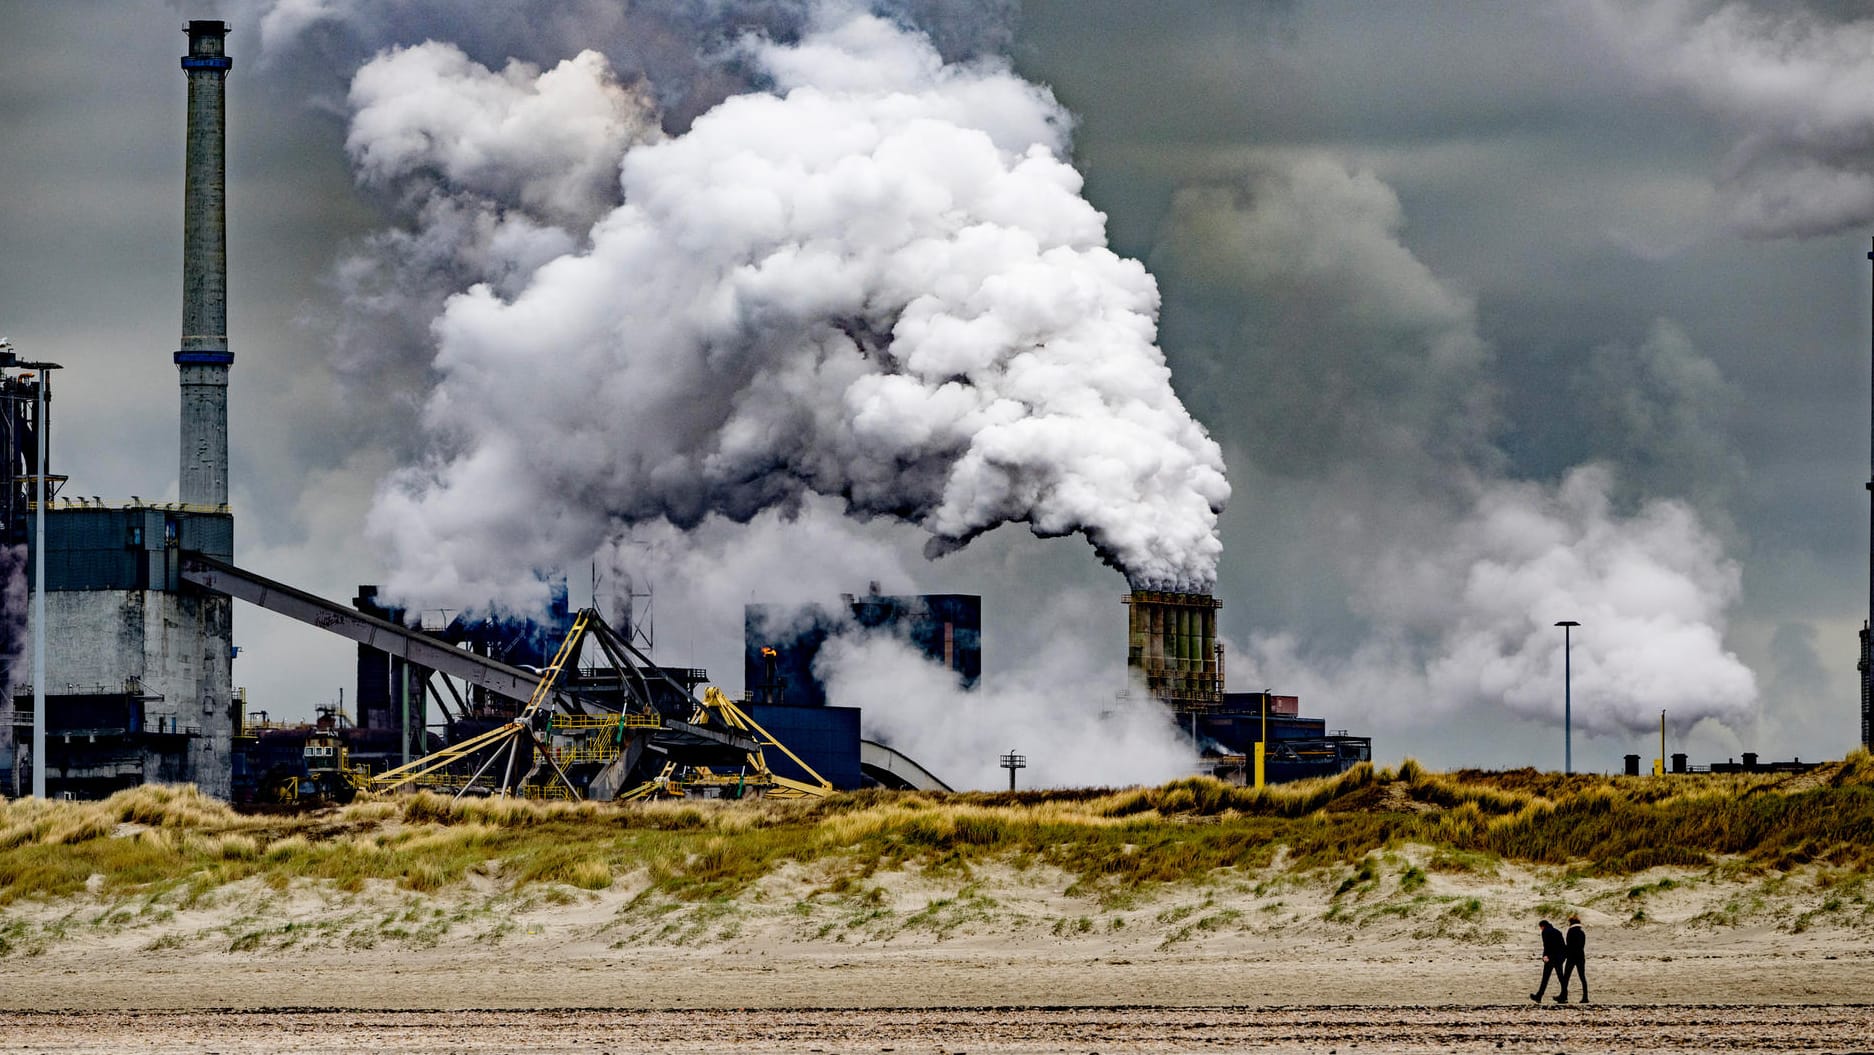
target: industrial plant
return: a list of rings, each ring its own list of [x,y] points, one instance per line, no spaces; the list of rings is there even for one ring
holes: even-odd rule
[[[983,602],[975,595],[883,595],[877,584],[829,609],[750,604],[744,613],[744,696],[730,700],[701,669],[653,661],[648,636],[569,603],[563,581],[547,609],[528,621],[462,617],[426,627],[366,585],[345,605],[241,568],[229,500],[227,387],[234,356],[227,336],[224,88],[233,66],[223,21],[188,22],[182,321],[175,361],[180,397],[178,500],[114,505],[66,497],[50,443],[52,365],[0,348],[0,544],[26,554],[32,588],[26,630],[34,651],[14,657],[0,711],[0,793],[96,798],[149,782],[188,782],[223,800],[288,804],[343,801],[362,791],[406,790],[615,800],[658,795],[809,796],[865,786],[946,789],[945,780],[893,745],[865,738],[860,709],[830,705],[814,663],[823,645],[839,633],[892,634],[969,690],[984,679]],[[1209,773],[1240,781],[1283,780],[1336,773],[1371,757],[1371,742],[1301,716],[1295,696],[1227,692],[1217,621],[1222,602],[1208,594],[1136,590],[1125,597],[1129,680],[1162,708]],[[313,722],[283,722],[249,706],[233,677],[236,599],[355,641],[358,655],[351,704],[323,707]]]

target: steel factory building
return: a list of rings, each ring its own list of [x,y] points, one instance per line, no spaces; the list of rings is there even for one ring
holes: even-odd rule
[[[982,603],[975,595],[847,595],[837,608],[786,609],[752,604],[744,611],[744,698],[737,702],[704,685],[706,671],[659,665],[591,610],[571,611],[561,583],[553,609],[530,621],[462,620],[415,630],[368,585],[346,607],[240,569],[235,562],[235,523],[229,504],[228,380],[234,360],[227,329],[224,86],[233,66],[221,20],[188,21],[181,63],[187,94],[181,329],[171,356],[177,371],[179,418],[178,500],[114,505],[65,497],[50,453],[53,364],[31,361],[0,344],[0,558],[25,550],[34,572],[28,635],[45,653],[13,663],[0,702],[0,793],[95,798],[148,782],[188,782],[223,800],[419,787],[488,793],[620,798],[656,794],[818,794],[871,784],[942,789],[943,781],[889,746],[864,739],[858,708],[830,706],[813,664],[835,633],[892,633],[970,690],[983,678]],[[1371,754],[1365,738],[1328,735],[1321,720],[1300,718],[1291,698],[1226,692],[1213,596],[1137,590],[1127,598],[1130,675],[1191,737],[1212,770],[1229,775],[1253,742],[1270,741],[1276,779],[1335,771]],[[251,718],[233,677],[233,603],[237,598],[357,642],[355,721],[336,707],[312,725]],[[582,665],[586,644],[603,654]]]

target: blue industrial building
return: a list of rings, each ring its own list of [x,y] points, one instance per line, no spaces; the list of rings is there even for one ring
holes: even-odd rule
[[[1222,705],[1211,712],[1187,711],[1178,716],[1204,749],[1206,767],[1217,777],[1240,780],[1253,771],[1253,749],[1266,733],[1265,776],[1272,783],[1338,774],[1360,762],[1371,760],[1371,738],[1327,729],[1325,719],[1299,715],[1299,698],[1257,691],[1253,693],[1224,693]]]
[[[745,606],[744,686],[747,699],[755,704],[806,707],[826,706],[825,690],[812,668],[828,639],[848,631],[884,631],[897,635],[932,662],[954,672],[961,686],[974,687],[982,677],[981,597],[961,594],[881,595],[875,583],[867,595],[843,595],[840,607],[755,604]]]
[[[973,687],[981,680],[981,597],[959,594],[883,595],[875,582],[867,595],[844,595],[837,609],[819,605],[795,606],[752,604],[745,607],[745,698],[754,718],[837,787],[848,790],[867,783],[861,771],[859,709],[828,706],[825,688],[813,668],[826,642],[845,632],[883,632],[896,635],[931,661],[953,672],[961,686]],[[769,762],[781,773],[784,760]]]

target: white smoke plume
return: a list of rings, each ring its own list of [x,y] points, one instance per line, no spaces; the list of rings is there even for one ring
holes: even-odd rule
[[[839,513],[837,500],[810,497],[796,516],[784,517],[774,509],[740,525],[716,518],[685,532],[663,522],[635,526],[597,553],[593,566],[598,581],[597,600],[609,621],[629,610],[641,631],[654,631],[655,655],[671,654],[710,671],[716,684],[733,687],[743,666],[743,605],[751,602],[790,608],[828,601],[874,580],[889,592],[914,593],[914,582],[901,548],[875,526],[854,522]]]
[[[720,53],[746,26],[790,26],[795,0],[721,0],[630,6],[607,0],[507,0],[496,6],[473,0],[224,0],[244,54],[258,30],[258,52],[241,60],[306,101],[309,143],[327,137],[323,123],[353,113],[384,132],[367,137],[373,157],[357,159],[368,201],[384,215],[385,226],[348,244],[329,280],[331,305],[307,313],[306,324],[329,337],[336,392],[319,425],[334,436],[324,449],[377,448],[406,463],[418,457],[426,444],[417,415],[434,382],[431,324],[449,297],[485,280],[503,296],[515,294],[540,263],[577,250],[593,219],[618,204],[617,162],[626,142],[646,119],[684,128],[692,115],[747,85]],[[373,74],[352,82],[369,63]],[[642,96],[655,88],[655,106]]]
[[[811,495],[835,496],[851,516],[901,519],[925,530],[929,555],[943,554],[1004,523],[1026,524],[1038,536],[1080,534],[1137,586],[1207,590],[1216,577],[1218,514],[1228,497],[1220,451],[1174,395],[1156,339],[1157,285],[1143,267],[1106,249],[1103,217],[1080,197],[1081,178],[1066,160],[1069,117],[1047,90],[1019,79],[1000,60],[948,65],[925,36],[839,3],[826,3],[795,44],[749,36],[741,56],[771,87],[730,98],[697,118],[684,134],[627,147],[621,169],[622,203],[581,236],[581,248],[533,268],[517,294],[483,283],[451,299],[434,325],[438,382],[423,411],[433,457],[387,482],[370,520],[372,536],[391,551],[389,591],[402,599],[486,597],[517,609],[534,606],[540,588],[525,572],[582,561],[632,525],[663,522],[688,530],[716,516],[742,522],[771,509],[787,515]],[[385,107],[351,129],[353,158],[416,159],[471,179],[478,169],[421,145],[472,119],[423,107]],[[359,73],[361,86],[400,62],[484,86],[495,83],[438,49],[421,63],[394,52]],[[511,67],[498,92],[527,88]]]
[[[1170,712],[1136,686],[1128,698],[1114,697],[1123,676],[1077,639],[1058,637],[1015,672],[965,691],[952,672],[930,661],[905,642],[887,633],[854,633],[830,638],[816,663],[832,705],[862,707],[866,734],[908,754],[955,789],[1006,789],[1009,774],[998,765],[1001,754],[1024,754],[1027,767],[1018,773],[1018,787],[1153,784],[1191,774],[1198,764],[1197,750],[1173,722]]]
[[[1329,158],[1312,155],[1267,157],[1233,185],[1180,193],[1154,265],[1200,295],[1249,305],[1231,341],[1241,354],[1232,373],[1270,383],[1211,390],[1253,420],[1272,423],[1239,458],[1254,476],[1251,500],[1271,506],[1263,522],[1309,524],[1289,537],[1263,532],[1265,568],[1304,567],[1313,581],[1337,574],[1359,631],[1304,638],[1292,631],[1259,629],[1229,662],[1232,678],[1301,695],[1312,710],[1393,725],[1487,709],[1541,719],[1560,717],[1564,635],[1552,624],[1574,619],[1573,680],[1584,730],[1650,729],[1664,707],[1680,729],[1707,718],[1731,724],[1754,715],[1756,679],[1723,641],[1727,615],[1739,595],[1739,570],[1696,510],[1673,491],[1688,485],[1715,505],[1725,494],[1723,479],[1661,471],[1708,464],[1725,449],[1718,415],[1730,392],[1722,378],[1671,323],[1659,324],[1638,349],[1610,344],[1590,354],[1575,388],[1603,428],[1602,449],[1637,467],[1643,494],[1623,493],[1615,465],[1585,463],[1552,482],[1514,479],[1499,449],[1492,348],[1480,338],[1472,302],[1444,285],[1401,241],[1404,213],[1384,181]]]
[[[1722,206],[1739,232],[1756,237],[1801,237],[1832,234],[1874,222],[1874,20],[1863,7],[1686,0],[1650,3],[1598,0],[1587,8],[1606,38],[1641,76],[1688,95],[1723,121],[1736,138],[1717,176]]]
[[[1414,722],[1490,706],[1544,721],[1561,719],[1564,646],[1559,620],[1580,622],[1572,634],[1573,723],[1589,733],[1653,729],[1663,708],[1680,729],[1707,718],[1733,724],[1750,716],[1757,697],[1756,677],[1723,644],[1725,613],[1738,597],[1739,572],[1687,505],[1671,501],[1651,501],[1632,516],[1620,516],[1610,506],[1611,474],[1591,465],[1571,471],[1558,487],[1499,481],[1484,487],[1470,512],[1452,525],[1438,547],[1391,547],[1364,569],[1368,585],[1355,602],[1386,634],[1349,658],[1325,656],[1286,633],[1254,637],[1242,661],[1250,678],[1283,686],[1332,711],[1378,720],[1409,699]]]
[[[578,250],[593,222],[618,204],[617,165],[630,144],[660,137],[653,106],[640,87],[622,85],[603,56],[589,50],[546,70],[516,60],[497,73],[477,65],[451,44],[431,42],[386,52],[359,70],[350,87],[351,122],[346,146],[361,185],[387,198],[386,206],[411,222],[377,232],[342,259],[333,278],[346,308],[338,328],[334,363],[340,377],[374,404],[390,390],[415,405],[432,384],[430,325],[450,297],[481,282],[503,297],[517,294],[543,264]],[[414,448],[413,438],[391,435],[394,447]]]
[[[533,219],[573,232],[582,232],[617,203],[617,166],[627,145],[657,136],[650,99],[621,87],[604,56],[588,50],[544,72],[529,63],[511,62],[500,73],[484,69],[451,44],[431,42],[384,54],[361,69],[353,79],[349,99],[352,115],[346,144],[359,180],[368,186],[410,189],[412,174],[430,173],[435,181],[424,192],[476,196],[494,205],[519,209]]]

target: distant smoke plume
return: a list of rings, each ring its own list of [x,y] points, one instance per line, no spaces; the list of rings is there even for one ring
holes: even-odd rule
[[[609,619],[630,604],[639,629],[654,628],[659,648],[673,650],[684,662],[709,669],[719,684],[733,685],[743,666],[743,604],[753,602],[788,607],[826,603],[872,580],[890,592],[913,593],[913,580],[899,549],[878,536],[888,534],[838,515],[836,499],[809,498],[797,515],[784,519],[776,509],[742,524],[716,519],[684,532],[665,522],[634,526],[595,556],[601,607]]]
[[[1123,675],[1080,642],[1057,637],[1058,646],[1035,655],[1018,670],[966,692],[953,674],[887,632],[835,636],[822,649],[818,665],[832,705],[862,707],[866,735],[903,751],[954,788],[1005,789],[1009,774],[998,765],[1001,754],[1024,754],[1027,766],[1018,775],[1018,787],[1054,787],[1093,784],[1111,786],[1157,783],[1191,774],[1198,764],[1197,751],[1175,725],[1170,712],[1136,686],[1128,698],[1116,698],[1115,686],[1123,684]]]
[[[1234,185],[1180,192],[1154,265],[1194,301],[1167,311],[1239,312],[1234,329],[1210,323],[1225,369],[1204,390],[1213,414],[1235,405],[1260,442],[1233,454],[1252,479],[1248,494],[1272,507],[1264,523],[1301,524],[1285,534],[1263,533],[1265,567],[1304,569],[1312,584],[1337,575],[1357,627],[1306,636],[1260,628],[1230,661],[1232,676],[1301,695],[1323,711],[1390,723],[1489,707],[1538,718],[1559,717],[1563,620],[1575,620],[1574,679],[1581,728],[1607,732],[1648,728],[1666,707],[1680,728],[1707,717],[1731,723],[1753,714],[1756,678],[1723,644],[1726,616],[1739,594],[1739,571],[1682,493],[1721,506],[1728,462],[1718,417],[1732,394],[1723,379],[1671,323],[1660,323],[1637,350],[1610,344],[1591,355],[1575,388],[1603,430],[1598,449],[1635,469],[1631,487],[1609,463],[1576,466],[1555,483],[1513,479],[1496,442],[1504,427],[1496,407],[1492,349],[1480,338],[1471,301],[1447,288],[1400,240],[1404,213],[1384,182],[1313,154],[1265,158]],[[1332,625],[1332,613],[1289,613],[1293,622]],[[1253,583],[1280,596],[1281,585]]]
[[[1686,505],[1650,502],[1632,516],[1619,516],[1609,505],[1610,474],[1600,466],[1575,470],[1555,489],[1532,483],[1495,482],[1481,491],[1471,512],[1450,525],[1437,546],[1393,545],[1364,567],[1367,584],[1355,604],[1381,630],[1377,639],[1347,658],[1325,655],[1288,634],[1258,635],[1243,658],[1251,676],[1372,719],[1410,699],[1415,722],[1478,707],[1501,706],[1521,716],[1560,720],[1564,635],[1553,624],[1566,618],[1583,624],[1573,632],[1573,723],[1584,731],[1610,733],[1652,728],[1665,708],[1680,729],[1707,717],[1730,724],[1750,716],[1758,695],[1754,674],[1725,649],[1722,634],[1726,610],[1737,600],[1740,573]]]
[[[1610,343],[1593,349],[1571,387],[1581,419],[1570,424],[1585,434],[1596,456],[1619,464],[1619,494],[1631,499],[1668,495],[1686,499],[1709,521],[1728,522],[1728,503],[1743,479],[1746,467],[1727,435],[1731,416],[1745,401],[1712,360],[1695,347],[1682,326],[1660,318],[1638,344]]]
[[[1337,158],[1308,154],[1261,163],[1237,182],[1186,187],[1177,192],[1152,267],[1178,289],[1183,306],[1237,321],[1207,337],[1204,357],[1192,363],[1198,406],[1208,416],[1240,419],[1258,465],[1287,477],[1322,477],[1350,465],[1387,464],[1393,476],[1406,472],[1412,487],[1439,487],[1448,480],[1450,465],[1487,466],[1495,456],[1489,440],[1498,423],[1490,377],[1491,351],[1478,335],[1472,299],[1447,288],[1399,239],[1406,220],[1396,194],[1373,173],[1351,170]],[[1190,333],[1178,333],[1181,343],[1194,344]]]
[[[1608,38],[1641,75],[1686,93],[1734,130],[1735,141],[1716,178],[1724,207],[1737,230],[1755,237],[1802,237],[1837,233],[1874,222],[1874,18],[1859,6],[1681,1],[1644,4],[1599,0],[1589,8]]]
[[[482,597],[521,608],[539,601],[527,571],[582,561],[633,525],[666,522],[679,528],[798,509],[810,494],[836,497],[852,517],[901,519],[925,530],[934,557],[1008,522],[1043,536],[1081,534],[1136,586],[1207,589],[1217,574],[1217,516],[1228,496],[1220,451],[1178,401],[1156,341],[1157,286],[1143,267],[1106,249],[1103,217],[1080,197],[1081,178],[1066,161],[1069,117],[1047,90],[1023,81],[998,60],[948,64],[926,36],[838,3],[818,4],[797,42],[744,37],[738,57],[769,90],[730,97],[673,138],[564,136],[573,156],[597,156],[623,138],[622,203],[577,236],[578,247],[545,262],[517,253],[513,287],[484,282],[449,300],[434,325],[438,382],[423,411],[433,456],[388,481],[370,520],[373,536],[391,551],[390,592],[405,599]],[[386,54],[358,73],[349,148],[367,181],[421,167],[455,192],[463,183],[529,207],[530,178],[555,178],[562,168],[491,163],[499,149],[461,153],[436,147],[467,128],[514,127],[514,99],[546,95],[545,78],[561,73],[590,113],[619,99],[603,88],[603,63],[584,57],[534,80],[525,68],[496,75],[437,47]],[[368,87],[408,77],[487,92],[455,106],[404,106]]]

